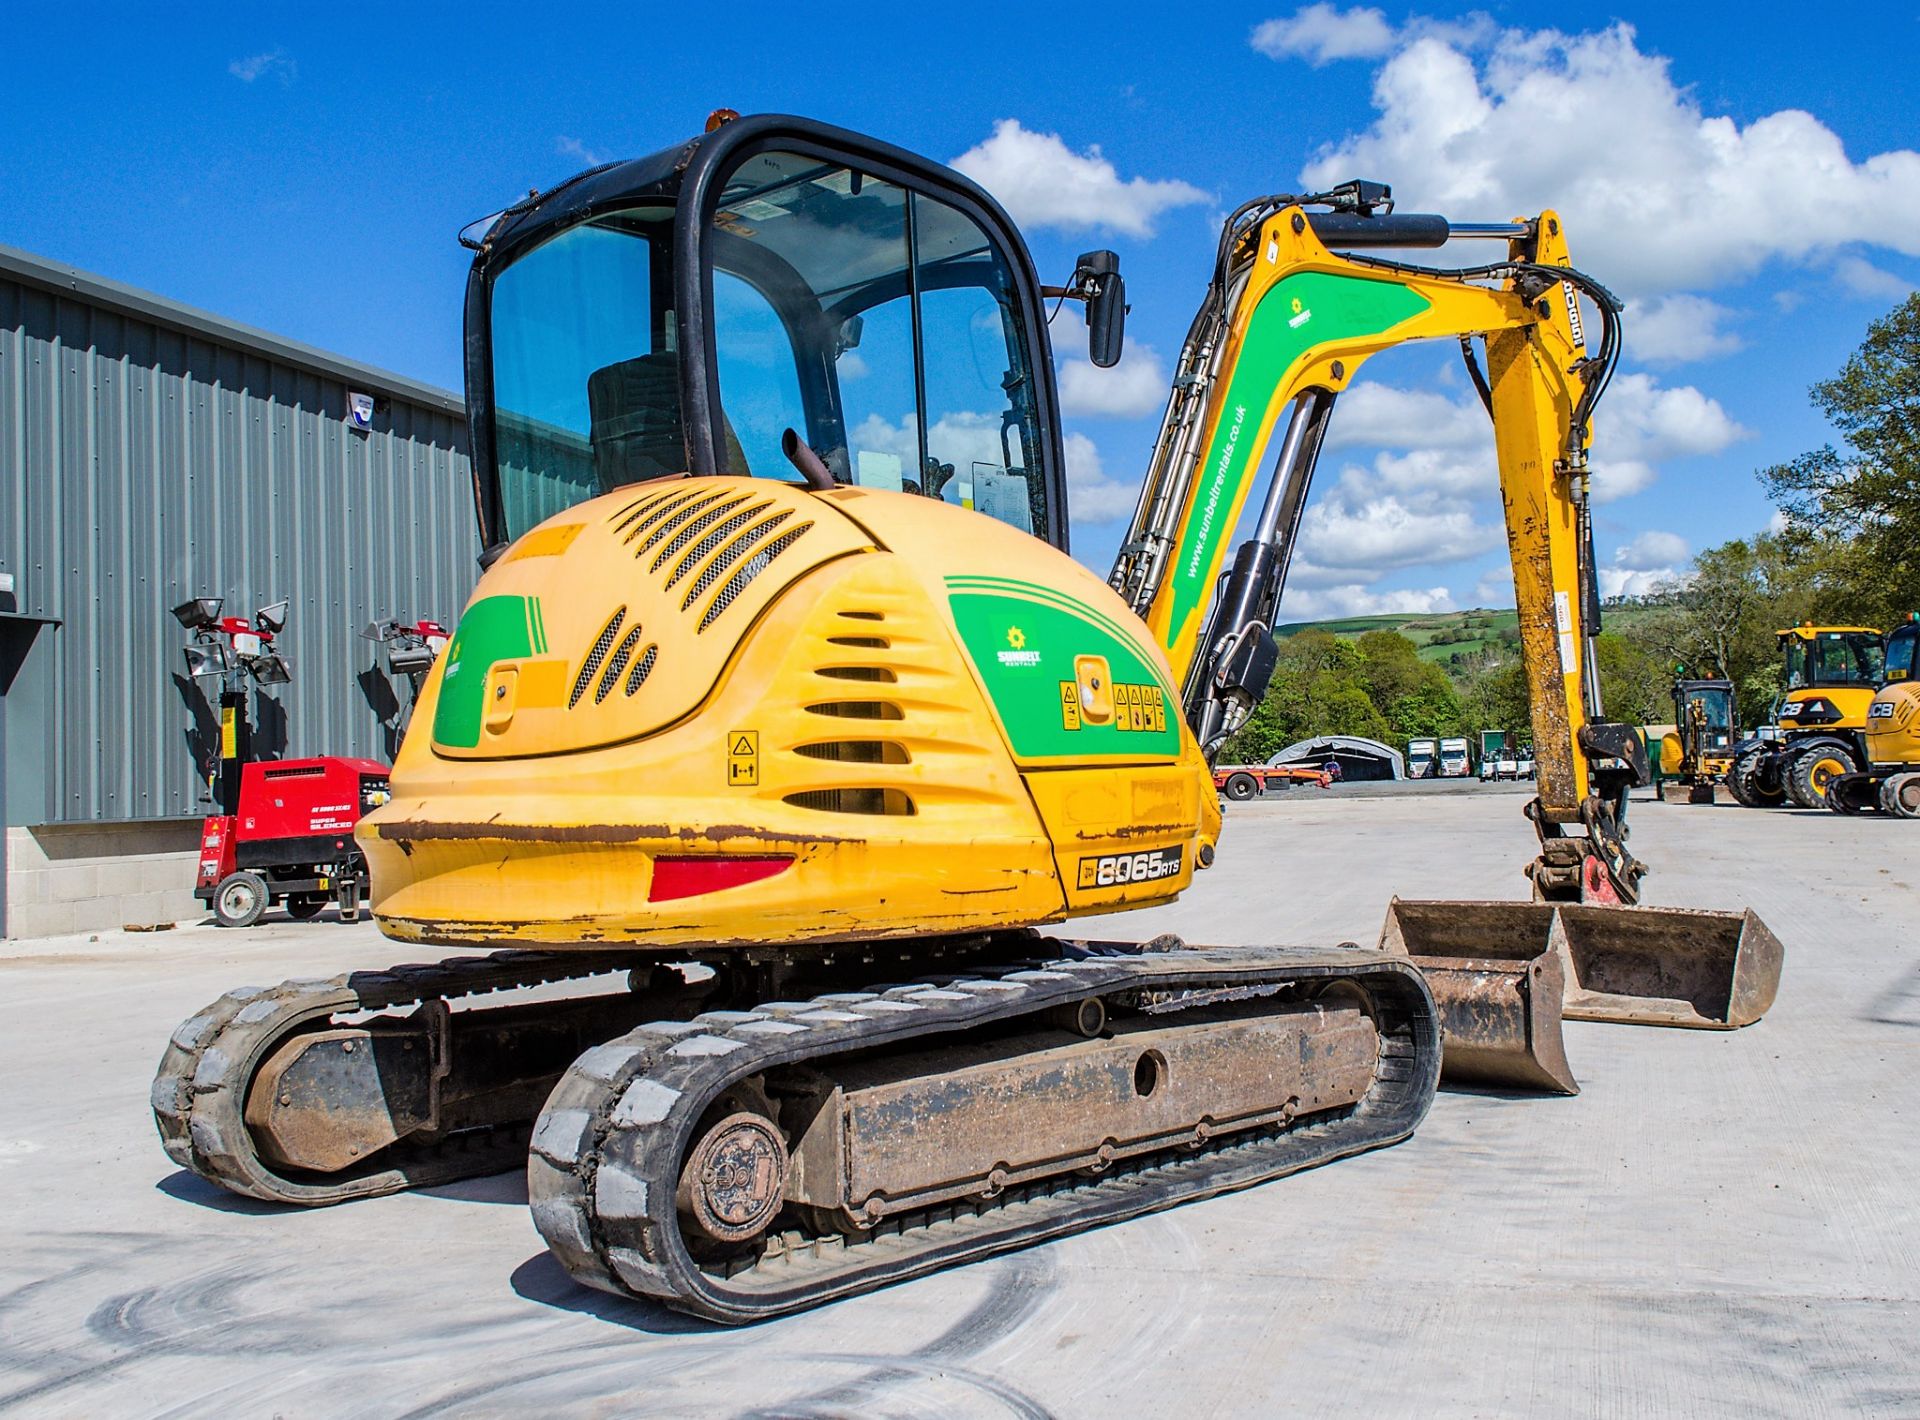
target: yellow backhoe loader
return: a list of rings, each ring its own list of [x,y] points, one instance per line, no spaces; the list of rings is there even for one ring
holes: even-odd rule
[[[1674,782],[1686,789],[1689,803],[1714,803],[1716,785],[1724,782],[1733,765],[1737,734],[1734,722],[1734,686],[1728,679],[1676,679],[1671,690],[1676,722],[1658,736],[1658,795],[1665,800],[1667,782]]]
[[[1594,693],[1586,424],[1619,348],[1612,300],[1572,268],[1554,215],[1481,229],[1395,213],[1377,186],[1249,204],[1230,220],[1130,537],[1108,586],[1067,557],[1064,452],[1044,310],[1048,296],[1084,301],[1093,360],[1117,359],[1126,298],[1112,253],[1089,253],[1064,288],[1042,288],[1013,224],[967,179],[898,148],[801,119],[716,115],[704,136],[649,158],[599,167],[475,226],[467,305],[467,394],[486,573],[425,688],[392,774],[393,801],[361,824],[382,931],[469,957],[227,994],[174,1033],[152,1092],[162,1142],[179,1164],[245,1195],[316,1205],[526,1164],[535,1223],[574,1277],[729,1322],[750,1320],[1280,1175],[1405,1138],[1428,1107],[1442,1061],[1438,990],[1456,1072],[1568,1090],[1559,1014],[1724,1027],[1756,1018],[1772,997],[1780,949],[1751,917],[1627,909],[1642,871],[1625,846],[1624,794],[1647,768],[1632,730],[1603,720]],[[1535,904],[1397,904],[1378,948],[1195,948],[1059,940],[1038,927],[1172,900],[1212,861],[1222,825],[1207,757],[1263,692],[1287,554],[1332,404],[1367,355],[1412,338],[1483,338],[1540,756]],[[1507,255],[1487,268],[1437,273],[1335,251],[1431,245],[1491,237]],[[1221,579],[1227,541],[1281,419],[1280,463],[1256,530]],[[1600,352],[1586,356],[1576,288],[1605,313]]]

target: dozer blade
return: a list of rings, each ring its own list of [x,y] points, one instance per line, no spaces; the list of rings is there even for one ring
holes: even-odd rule
[[[1676,1027],[1730,1030],[1757,1022],[1774,1001],[1782,969],[1783,945],[1752,911],[1728,912],[1686,909],[1559,904],[1557,932],[1566,961],[1565,1015],[1571,1019]]]
[[[1561,1029],[1564,968],[1557,940],[1554,905],[1523,902],[1405,901],[1396,898],[1390,905],[1379,943],[1383,950],[1410,957],[1424,975],[1434,996],[1442,1028],[1442,1082],[1574,1095],[1580,1091],[1563,1049]]]

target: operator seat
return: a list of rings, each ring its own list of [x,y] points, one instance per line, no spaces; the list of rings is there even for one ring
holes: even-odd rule
[[[684,428],[680,410],[677,354],[666,350],[636,357],[594,370],[587,382],[590,419],[590,441],[597,484],[602,493],[634,483],[684,475],[687,471]],[[751,470],[731,423],[722,413],[723,434],[728,472],[750,476]]]

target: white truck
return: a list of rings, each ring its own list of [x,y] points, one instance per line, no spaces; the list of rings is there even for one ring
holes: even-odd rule
[[[1442,777],[1468,777],[1471,772],[1471,760],[1469,742],[1465,737],[1448,737],[1440,740],[1438,775]]]
[[[1435,776],[1439,757],[1439,742],[1433,738],[1409,740],[1406,759],[1406,774],[1409,779],[1423,779]]]

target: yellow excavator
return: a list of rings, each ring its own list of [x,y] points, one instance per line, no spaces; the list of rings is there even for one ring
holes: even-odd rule
[[[1833,774],[1825,784],[1824,800],[1831,810],[1847,815],[1877,812],[1901,818],[1920,818],[1920,679],[1920,613],[1914,613],[1886,636],[1883,682],[1867,709],[1862,737],[1864,768]]]
[[[1619,347],[1613,300],[1572,268],[1554,215],[1480,228],[1398,213],[1374,184],[1247,204],[1228,221],[1134,520],[1109,586],[1067,556],[1067,486],[1045,302],[1083,301],[1094,362],[1118,359],[1126,296],[1113,254],[1089,253],[1064,287],[1043,288],[1014,225],[979,187],[916,154],[803,119],[718,113],[701,137],[650,157],[596,168],[476,225],[467,300],[467,390],[485,575],[421,696],[383,808],[362,822],[377,921],[392,938],[470,956],[226,994],[174,1032],[152,1090],[160,1137],[177,1163],[242,1194],[312,1206],[526,1164],[535,1223],[575,1278],[728,1322],[750,1321],[1036,1241],[1253,1184],[1407,1137],[1428,1108],[1443,1060],[1455,1076],[1570,1091],[1559,1015],[1725,1028],[1758,1018],[1773,996],[1780,946],[1750,915],[1631,909],[1643,868],[1625,848],[1624,796],[1647,772],[1637,736],[1598,713],[1587,479],[1588,420]],[[1207,758],[1264,692],[1287,560],[1332,404],[1369,354],[1414,338],[1459,338],[1494,421],[1541,765],[1533,903],[1396,903],[1378,946],[1217,948],[1065,940],[1036,930],[1074,917],[1170,902],[1213,860],[1222,825]],[[1507,255],[1487,267],[1431,272],[1365,253],[1457,239],[1502,241]],[[1281,421],[1277,467],[1253,533],[1225,573],[1227,545]],[[1604,313],[1600,349],[1587,355],[1576,290]]]

